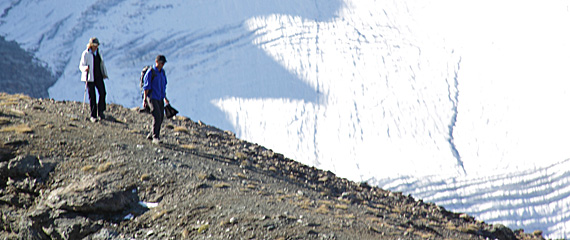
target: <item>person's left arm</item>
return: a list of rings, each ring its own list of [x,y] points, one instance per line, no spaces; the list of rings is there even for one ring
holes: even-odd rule
[[[108,75],[106,67],[104,63],[103,56],[101,55],[101,51],[99,50],[98,52],[100,56],[101,60],[101,69],[103,77],[103,79],[108,79]]]
[[[165,93],[164,101],[165,99],[165,104],[167,105],[171,104],[170,103],[166,96],[166,91],[167,87],[166,89],[167,84],[167,80],[165,72],[164,73],[164,83],[165,81],[164,86],[165,90],[164,94]]]

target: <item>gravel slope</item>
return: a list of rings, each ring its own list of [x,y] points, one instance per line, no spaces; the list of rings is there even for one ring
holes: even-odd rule
[[[543,239],[540,232],[526,234],[498,225],[489,225],[464,214],[450,212],[439,206],[396,193],[339,178],[333,174],[303,165],[261,146],[235,138],[234,134],[181,116],[165,122],[162,133],[165,142],[158,146],[144,138],[150,130],[151,115],[116,105],[108,105],[107,119],[96,123],[86,121],[87,111],[82,111],[82,103],[30,98],[26,96],[1,94],[0,99],[0,211],[0,239],[487,239]]]

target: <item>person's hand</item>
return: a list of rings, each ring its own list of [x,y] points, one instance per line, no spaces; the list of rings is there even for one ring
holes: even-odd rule
[[[165,98],[165,104],[168,105],[170,104],[168,100],[168,99]]]
[[[89,72],[89,66],[87,66],[86,71],[87,72]]]

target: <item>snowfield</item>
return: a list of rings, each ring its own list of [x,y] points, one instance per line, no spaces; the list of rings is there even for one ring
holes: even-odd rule
[[[48,92],[53,99],[82,101],[84,89],[78,68],[79,57],[90,37],[97,36],[110,76],[106,82],[108,102],[134,107],[140,105],[139,78],[142,66],[153,64],[156,54],[164,54],[168,61],[165,67],[168,78],[167,96],[181,114],[236,133],[238,137],[258,143],[299,161],[356,181],[365,181],[442,205],[450,210],[467,213],[487,222],[504,224],[514,229],[542,230],[548,238],[567,238],[570,234],[569,202],[570,114],[567,110],[570,102],[570,0],[555,0],[538,3],[436,0],[426,3],[422,1],[328,0],[198,0],[192,1],[156,0],[40,1],[0,1],[0,34],[15,41],[45,63],[59,80]]]

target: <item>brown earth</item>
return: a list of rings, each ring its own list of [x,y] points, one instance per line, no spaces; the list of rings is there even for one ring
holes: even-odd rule
[[[146,139],[151,119],[150,115],[116,105],[108,105],[107,118],[94,124],[87,120],[81,103],[36,99],[21,95],[0,94],[0,239],[488,239],[543,239],[540,232],[526,234],[520,230],[514,231],[502,225],[489,225],[466,214],[449,212],[442,207],[401,194],[336,177],[333,173],[306,166],[256,144],[237,139],[234,134],[184,117],[166,120],[162,132],[164,143],[157,146]]]

